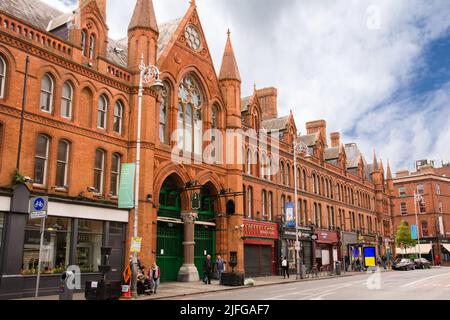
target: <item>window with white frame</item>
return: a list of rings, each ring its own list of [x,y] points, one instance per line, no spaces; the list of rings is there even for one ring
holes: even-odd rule
[[[400,186],[398,190],[399,190],[399,196],[401,197],[405,197],[406,195],[406,190],[404,186]]]
[[[66,188],[68,184],[67,179],[68,181],[68,174],[69,154],[70,146],[68,141],[64,140],[60,140],[58,144],[57,158],[56,179],[56,187],[62,188]]]
[[[107,123],[107,114],[108,104],[108,100],[105,95],[101,95],[98,101],[97,123],[97,127],[101,129],[106,129]]]
[[[117,196],[119,192],[119,181],[121,162],[121,158],[119,154],[115,153],[112,156],[111,170],[110,189],[110,195],[113,196]]]
[[[95,49],[95,35],[91,34],[90,38],[89,51],[89,59],[92,60],[94,59]]]
[[[159,109],[160,114],[159,117],[159,133],[160,143],[165,144],[169,143],[168,142],[167,134],[168,113],[169,109],[170,93],[170,89],[169,85],[165,82],[164,81],[164,86],[162,91],[161,92],[161,99]]]
[[[104,162],[105,154],[103,150],[97,148],[95,157],[94,174],[94,184],[95,192],[100,193],[104,192],[103,191],[104,169]]]
[[[85,56],[86,54],[86,40],[87,38],[86,31],[83,30],[81,33],[81,43],[82,55]]]
[[[420,185],[417,185],[417,194],[422,195],[424,194],[424,186],[422,184],[418,184]]]
[[[72,115],[73,92],[73,90],[72,85],[67,80],[63,85],[61,99],[61,116],[68,119],[71,119]]]
[[[2,56],[0,56],[0,99],[5,97],[5,93],[6,73],[7,72],[6,63]]]
[[[41,82],[40,106],[41,111],[47,112],[50,113],[52,112],[53,99],[54,87],[54,82],[52,78],[49,74],[45,74],[42,79]]]
[[[266,199],[267,193],[264,189],[262,192],[262,216],[264,221],[265,221],[269,220],[267,218],[267,214]]]
[[[49,138],[44,135],[38,135],[36,143],[35,161],[34,178],[34,183],[41,185],[46,185],[47,179],[48,154],[49,152]]]
[[[407,213],[407,204],[404,202],[403,201],[400,205],[400,211],[401,215],[406,215]]]
[[[441,188],[439,184],[437,184],[436,187],[436,193],[437,195],[441,195]]]
[[[117,101],[115,104],[114,111],[114,118],[113,129],[116,133],[120,134],[122,133],[123,113],[123,109],[124,111],[123,105],[121,101]]]
[[[253,191],[252,187],[248,187],[247,194],[248,207],[247,216],[248,218],[252,218],[253,208]]]
[[[272,221],[273,207],[273,194],[274,193],[270,192],[268,194],[268,221]]]

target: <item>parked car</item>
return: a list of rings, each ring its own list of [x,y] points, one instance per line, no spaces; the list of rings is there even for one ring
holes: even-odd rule
[[[406,271],[411,270],[415,270],[416,267],[414,262],[412,260],[404,258],[400,259],[398,259],[393,263],[393,267],[391,267],[395,270],[404,270]]]
[[[431,267],[431,262],[424,258],[420,258],[422,259],[415,259],[414,261],[416,268],[423,269],[430,269]]]

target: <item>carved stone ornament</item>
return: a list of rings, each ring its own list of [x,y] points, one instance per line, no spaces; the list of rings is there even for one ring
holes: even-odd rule
[[[198,214],[194,212],[183,212],[182,214],[181,212],[181,217],[184,223],[194,223],[198,218]]]

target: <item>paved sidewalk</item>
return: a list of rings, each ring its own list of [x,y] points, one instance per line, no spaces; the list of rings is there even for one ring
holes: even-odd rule
[[[206,285],[202,282],[189,283],[173,282],[163,283],[161,284],[157,295],[143,296],[139,296],[137,300],[157,300],[180,297],[190,295],[210,293],[222,291],[235,290],[251,287],[252,286],[234,287],[221,286],[217,280],[213,280],[211,285]],[[311,278],[296,280],[295,278],[295,274],[291,275],[290,279],[284,279],[280,276],[261,277],[251,278],[255,281],[255,286],[263,286],[285,284],[308,281],[318,281],[327,279],[347,277],[355,275],[359,275],[366,272],[346,272],[339,276],[329,276],[323,275],[318,278]],[[36,300],[58,300],[59,298],[57,294],[56,295],[40,297]],[[84,293],[75,293],[72,300],[85,300]],[[34,298],[19,299],[22,300],[33,300]],[[392,270],[380,270],[383,272],[389,272]]]

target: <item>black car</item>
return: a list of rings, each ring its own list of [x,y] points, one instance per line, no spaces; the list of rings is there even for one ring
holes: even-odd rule
[[[424,258],[420,258],[422,259],[415,259],[414,261],[416,268],[421,269],[430,269],[431,267],[431,262]]]
[[[400,259],[398,259],[393,263],[393,267],[391,267],[395,270],[402,270],[406,271],[411,270],[415,270],[416,267],[414,262],[412,260],[404,258]]]

